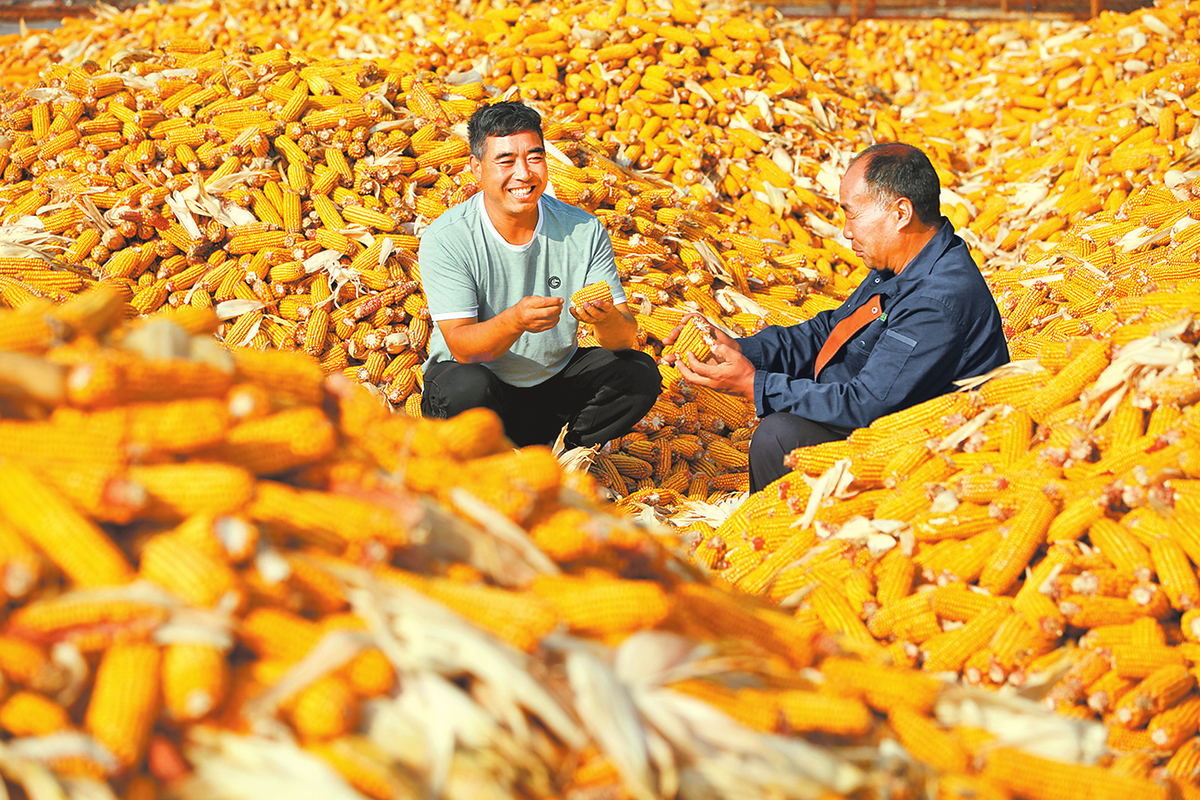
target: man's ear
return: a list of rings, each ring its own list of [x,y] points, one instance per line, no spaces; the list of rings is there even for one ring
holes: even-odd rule
[[[911,200],[906,197],[901,197],[896,200],[893,212],[897,223],[897,230],[901,231],[908,227],[916,218],[915,211]]]
[[[472,153],[469,157],[468,165],[471,172],[475,178],[477,183],[481,179],[482,164],[476,156]]]

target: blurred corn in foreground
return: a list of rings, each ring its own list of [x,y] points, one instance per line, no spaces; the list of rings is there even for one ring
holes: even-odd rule
[[[6,780],[35,797],[51,786],[71,797],[242,797],[247,792],[319,791],[333,797],[477,796],[481,784],[502,796],[544,797],[603,790],[647,797],[723,795],[740,787],[784,797],[893,796],[896,786],[924,792],[933,780],[918,746],[925,734],[968,736],[957,716],[988,702],[829,636],[823,625],[711,586],[678,555],[675,537],[609,513],[586,474],[564,472],[548,448],[512,449],[491,412],[470,412],[445,423],[393,415],[378,398],[302,354],[220,347],[210,335],[220,323],[211,309],[185,309],[124,325],[118,292],[97,286],[56,307],[0,312],[0,326],[47,324],[54,333],[1,352],[5,377],[0,440],[0,521],[10,608],[0,640],[0,663],[11,695],[0,708]],[[973,745],[1011,742],[1017,720],[1038,720],[1053,732],[1067,771],[1089,776],[1102,733],[1028,704],[969,723]],[[965,758],[928,764],[979,790],[1003,792],[1011,771],[991,778]],[[902,746],[885,762],[863,746],[891,738]],[[1154,792],[1153,783],[1128,777],[1128,786]]]

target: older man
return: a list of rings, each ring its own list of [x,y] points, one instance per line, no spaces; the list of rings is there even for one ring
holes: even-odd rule
[[[677,365],[688,381],[753,400],[761,420],[750,445],[750,487],[755,492],[788,472],[782,460],[792,449],[844,438],[877,418],[953,390],[955,381],[985,373],[1010,360],[998,308],[968,249],[939,210],[940,183],[931,162],[919,149],[900,143],[877,144],[854,156],[839,188],[839,202],[846,219],[842,233],[870,271],[852,295],[836,310],[823,312],[796,326],[768,328],[753,336],[735,340],[718,332],[713,358],[701,363],[692,355]]]
[[[507,436],[517,445],[550,444],[566,424],[566,446],[594,446],[626,433],[649,410],[660,392],[660,377],[654,359],[637,350],[637,325],[621,287],[609,234],[595,216],[545,194],[548,176],[540,116],[519,102],[502,102],[482,107],[469,119],[470,167],[481,190],[475,196],[442,214],[422,235],[419,253],[421,278],[435,326],[424,371],[422,410],[426,416],[446,418],[472,407],[489,407],[501,416]],[[612,298],[565,307],[573,292],[599,281],[607,282]],[[577,347],[578,323],[591,324],[600,347]]]

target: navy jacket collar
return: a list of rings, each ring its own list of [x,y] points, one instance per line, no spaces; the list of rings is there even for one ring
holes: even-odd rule
[[[941,226],[932,238],[897,276],[889,270],[875,270],[875,274],[882,278],[885,283],[880,287],[885,294],[892,295],[902,290],[911,282],[921,281],[930,275],[934,265],[954,243],[957,238],[952,223],[944,215],[941,219]]]

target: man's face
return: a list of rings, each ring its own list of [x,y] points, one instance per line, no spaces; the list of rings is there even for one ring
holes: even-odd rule
[[[487,137],[484,158],[480,160],[471,155],[470,166],[481,188],[490,213],[518,220],[532,215],[535,222],[537,203],[546,186],[547,172],[545,148],[538,134],[532,130],[505,137]]]
[[[865,162],[859,161],[847,171],[839,187],[839,203],[845,218],[842,234],[850,241],[851,247],[869,269],[894,269],[897,265],[891,263],[896,250],[900,223],[897,213],[897,202],[881,205],[868,194],[865,179]]]

